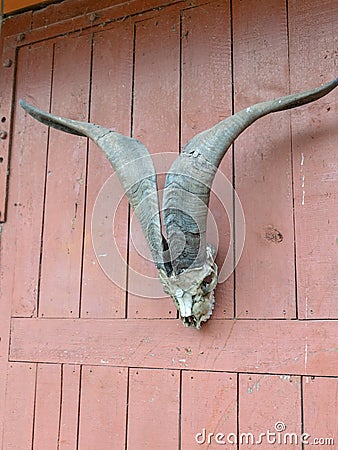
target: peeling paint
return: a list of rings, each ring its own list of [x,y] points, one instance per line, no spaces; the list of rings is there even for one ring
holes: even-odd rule
[[[308,319],[308,298],[306,295],[305,300],[305,318]]]
[[[257,391],[257,393],[260,389],[260,382],[259,380],[255,382],[252,387],[248,387],[247,393],[248,392],[250,394],[254,392],[255,391]]]
[[[281,375],[278,377],[282,380],[289,381],[291,381],[291,376],[289,375]]]
[[[305,176],[303,173],[302,178],[302,206],[304,206],[305,202]],[[301,171],[302,173],[303,169],[305,158],[304,153],[302,153],[301,156]]]
[[[307,371],[308,354],[308,345],[307,338],[306,336],[305,350],[304,357],[304,361],[305,371]]]

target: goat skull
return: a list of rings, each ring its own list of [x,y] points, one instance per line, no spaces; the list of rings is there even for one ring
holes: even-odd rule
[[[153,260],[159,272],[159,277],[165,292],[171,296],[184,324],[199,329],[202,323],[211,317],[214,306],[214,290],[217,284],[217,267],[215,263],[215,251],[206,241],[207,208],[209,200],[211,186],[218,167],[227,150],[235,139],[250,125],[258,119],[270,113],[294,108],[314,101],[326,95],[338,85],[338,79],[312,90],[253,105],[220,122],[211,128],[198,134],[190,140],[171,167],[167,176],[163,196],[163,215],[166,237],[163,236],[162,231],[155,169],[149,152],[141,142],[97,125],[63,118],[41,111],[20,99],[20,104],[32,117],[47,125],[68,133],[88,137],[94,141],[105,154],[116,172],[125,191],[130,204],[139,220],[151,252]],[[186,239],[182,245],[182,235]],[[166,259],[168,252],[170,257]]]

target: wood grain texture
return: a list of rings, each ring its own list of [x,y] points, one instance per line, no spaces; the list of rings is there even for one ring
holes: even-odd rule
[[[338,378],[333,378],[303,377],[304,431],[310,435],[309,442],[313,442],[314,438],[334,438],[334,442],[336,445],[338,424],[338,407],[337,403],[338,389]]]
[[[130,21],[117,23],[113,29],[102,32],[96,33],[94,37],[91,102],[91,114],[90,121],[115,130],[126,135],[130,135],[130,120],[132,77],[133,27]],[[117,263],[111,259],[104,265],[114,267],[113,271],[119,271],[118,280],[124,280],[120,289],[105,274],[99,265],[98,256],[94,253],[91,226],[93,219],[93,208],[100,190],[113,171],[107,159],[103,154],[94,144],[90,143],[88,166],[86,219],[85,226],[84,260],[81,311],[81,317],[125,317],[126,264],[116,267]],[[128,214],[128,204],[124,198],[115,216],[115,230],[112,234],[123,258],[127,262]],[[100,258],[110,258],[110,245],[115,245],[107,239],[107,247]],[[107,203],[107,214],[111,210]]]
[[[214,2],[191,9],[182,11],[182,64],[181,68],[182,76],[181,94],[182,98],[181,125],[181,142],[183,146],[195,135],[231,115],[232,111],[231,37],[230,6],[228,0],[224,2]],[[218,249],[217,264],[221,268],[228,250],[230,238],[229,216],[232,221],[233,210],[226,211],[222,203],[212,191],[210,201],[210,211],[217,228],[209,226],[208,240]],[[233,281],[231,277],[226,283],[218,286],[215,297],[216,303],[213,317],[233,317]],[[221,165],[220,169],[232,183],[232,155],[230,150]],[[227,188],[231,185],[224,185],[224,179],[219,179],[220,192],[226,192],[231,198],[232,190],[228,193]],[[229,201],[231,208],[233,201]]]
[[[7,394],[5,409],[4,421],[3,442],[1,448],[8,450],[14,450],[19,449],[25,450],[31,449],[33,433],[34,410],[36,375],[36,364],[17,363],[13,363],[8,366]]]
[[[337,321],[311,321],[307,322],[267,320],[263,321],[239,320],[219,320],[209,321],[207,325],[199,331],[183,328],[179,320],[103,320],[97,321],[93,319],[72,320],[52,319],[48,321],[34,318],[29,320],[21,319],[13,319],[12,341],[10,359],[14,360],[74,363],[103,364],[101,360],[120,366],[183,368],[202,370],[215,370],[236,372],[277,373],[285,373],[336,376],[338,369],[338,362],[335,356]],[[185,348],[191,348],[191,353],[187,354]],[[29,342],[25,339],[28,334],[31,338]]]
[[[35,6],[43,3],[43,0],[5,0],[4,3],[4,13],[6,14],[22,9]]]
[[[79,307],[83,228],[84,200],[84,191],[86,175],[86,153],[87,143],[85,139],[68,135],[52,129],[50,133],[47,179],[42,263],[39,314],[45,317],[79,317]],[[53,91],[52,112],[61,113],[67,117],[71,117],[81,120],[87,119],[91,48],[89,36],[74,39],[66,37],[56,44],[53,77]]]
[[[3,228],[1,228],[0,243],[1,268],[0,273],[0,292],[2,301],[0,303],[0,401],[0,448],[2,447],[3,429],[5,409],[6,386],[7,378],[7,364],[10,335],[11,300],[8,292],[4,287],[4,283],[8,276],[4,270],[5,264],[4,257],[6,244],[4,244]],[[7,47],[8,41],[5,37],[10,34],[16,21],[12,21],[6,26],[3,22],[0,39],[0,51],[2,67],[0,69],[0,110],[1,116],[6,117],[7,121],[8,114],[11,110],[11,98],[15,65],[6,76],[9,68],[3,66],[4,62],[8,59],[15,62],[15,47],[11,46]],[[0,149],[0,155],[3,159],[3,165],[0,164],[0,210],[2,207],[2,220],[0,217],[0,222],[6,219],[5,211],[5,207],[7,199],[7,183],[9,156],[9,141],[5,141],[1,140]]]
[[[37,371],[37,379],[35,405],[34,434],[33,446],[34,450],[44,450],[47,448],[51,450],[57,450],[58,446],[60,412],[61,392],[61,365],[57,364],[38,364]]]
[[[18,42],[10,37],[19,30],[25,31],[30,28],[31,18],[31,13],[27,12],[13,17],[8,17],[1,21],[0,46],[1,63],[0,64],[0,128],[1,134],[5,133],[5,138],[0,140],[0,223],[6,222],[6,213],[8,190],[8,186],[10,171],[10,157],[13,117],[14,109],[13,97],[15,90],[15,80],[17,64],[17,56],[16,48]]]
[[[39,272],[45,180],[45,168],[47,156],[48,129],[30,120],[21,108],[16,107],[15,111],[12,144],[11,174],[8,204],[8,219],[14,225],[4,229],[4,256],[2,260],[8,275],[4,281],[3,288],[11,300],[13,316],[30,317],[37,314],[37,305],[39,282]],[[31,48],[27,47],[19,51],[18,60],[16,101],[20,98],[25,98],[44,107],[49,109],[53,49],[51,43],[42,43]],[[39,63],[39,72],[35,69]]]
[[[237,434],[237,376],[233,374],[206,372],[183,371],[182,375],[181,408],[181,444],[183,449],[197,449],[202,447],[202,445],[209,449],[216,449],[220,447],[219,441],[225,440],[218,433],[225,435],[232,433]],[[209,433],[213,433],[212,437]]]
[[[135,45],[134,101],[133,118],[133,137],[141,141],[149,150],[153,154],[161,152],[178,152],[179,141],[178,130],[179,79],[180,75],[179,68],[179,13],[172,14],[169,10],[168,14],[157,15],[149,20],[138,22],[136,26]],[[136,296],[134,293],[140,290],[134,275],[133,271],[129,271],[128,292],[128,317],[176,317],[176,310],[171,300],[167,297],[159,299]],[[139,225],[132,215],[131,222],[131,235],[129,253],[129,266],[137,272],[144,275],[142,283],[147,284],[147,277],[157,279],[157,271],[153,264],[141,230]],[[164,181],[162,176],[158,178],[159,190],[163,189]],[[162,46],[157,46],[160,41]]]
[[[128,431],[128,447],[143,450],[149,449],[151,447],[166,450],[170,450],[178,447],[179,402],[179,394],[180,376],[178,371],[168,370],[136,369],[130,369],[129,386]]]
[[[29,317],[36,315],[39,277],[40,247],[44,186],[45,160],[47,137],[47,130],[41,130],[39,126],[31,127],[23,112],[15,106],[14,111],[12,133],[11,137],[0,143],[7,143],[11,138],[11,177],[8,192],[8,214],[7,219],[10,226],[4,225],[1,231],[0,318],[0,446],[1,447],[3,419],[5,412],[5,397],[8,352],[10,335],[10,315],[16,315]],[[47,43],[37,44],[34,49],[27,48],[18,52],[17,87],[15,99],[29,95],[33,101],[40,101],[48,110],[50,93],[50,75],[52,52],[51,46]],[[5,106],[11,104],[11,89],[2,84],[3,91],[0,95],[1,116],[7,120],[1,123],[10,129],[10,115]],[[14,65],[10,68],[2,68],[10,71],[8,75],[14,74],[15,60],[6,47],[3,58],[11,57]],[[34,70],[38,60],[40,71]],[[1,75],[1,83],[6,81],[5,77]],[[4,168],[7,163],[4,158],[4,163],[0,166]],[[7,30],[10,34],[11,28],[8,24]],[[25,26],[25,20],[20,25]],[[5,157],[4,152],[0,156]]]
[[[61,389],[61,402],[60,417],[58,443],[58,450],[77,450],[77,443],[78,417],[80,393],[80,373],[81,369],[80,366],[72,365],[62,365],[61,380],[62,384]]]
[[[239,423],[240,433],[253,433],[256,442],[260,433],[266,433],[269,431],[276,434],[271,435],[268,442],[267,436],[262,437],[262,447],[267,449],[270,445],[273,447],[280,445],[278,440],[281,439],[284,446],[284,439],[290,439],[285,437],[285,433],[296,433],[299,437],[301,434],[301,378],[296,376],[282,375],[278,376],[241,374],[239,377],[240,400],[239,401]],[[285,448],[292,449],[301,449],[302,445],[300,441],[296,443],[285,440]],[[240,445],[239,449],[252,448],[252,441],[247,441],[243,437],[243,441]],[[280,434],[278,431],[279,426],[282,426]],[[283,429],[285,425],[285,432]]]
[[[128,373],[126,369],[107,367],[95,367],[87,366],[82,369],[79,439],[79,448],[97,450],[125,449],[125,436],[126,414],[127,392],[127,377]]]
[[[55,23],[87,14],[90,14],[108,7],[112,7],[119,3],[118,0],[96,0],[95,3],[88,1],[84,2],[83,0],[66,0],[62,6],[62,9],[58,3],[47,5],[44,9],[38,10],[33,12],[32,28],[34,29],[47,26]],[[95,22],[94,18],[93,22]]]
[[[236,189],[243,206],[246,222],[246,236],[243,254],[236,271],[236,315],[240,317],[289,318],[295,317],[294,244],[292,210],[292,183],[289,122],[289,114],[284,112],[278,115],[272,115],[261,119],[245,132],[235,143]],[[267,7],[266,1],[235,2],[233,14],[234,26],[234,62],[235,112],[260,101],[270,100],[288,93],[288,52],[286,7],[284,0],[277,1]]]
[[[52,99],[53,112],[76,118],[92,120],[127,134],[132,130],[154,151],[178,151],[180,126],[182,144],[197,131],[211,125],[232,108],[227,100],[233,80],[236,110],[253,102],[311,88],[337,77],[337,6],[333,0],[276,1],[254,0],[232,2],[234,66],[230,68],[230,21],[228,0],[201,5],[202,1],[161,5],[163,0],[143,0],[119,4],[105,0],[65,0],[42,10],[9,18],[3,23],[1,40],[6,35],[1,64],[17,50],[18,64],[0,70],[0,124],[13,131],[0,149],[12,147],[8,195],[8,216],[1,233],[0,366],[0,446],[1,450],[51,449],[74,450],[114,448],[208,448],[194,443],[194,436],[205,425],[212,432],[264,432],[280,420],[286,424],[286,432],[305,431],[313,437],[337,437],[337,321],[336,241],[337,237],[336,92],[316,103],[294,111],[277,114],[256,123],[236,144],[236,182],[245,207],[248,229],[247,249],[237,273],[237,309],[232,309],[231,281],[219,287],[214,317],[200,331],[185,329],[179,320],[165,320],[176,315],[170,299],[163,307],[141,301],[136,309],[130,299],[127,320],[124,298],[93,264],[90,229],[91,212],[98,190],[112,169],[94,145],[89,148],[87,188],[81,184],[80,226],[76,230],[74,259],[56,249],[56,234],[65,245],[74,214],[73,174],[85,166],[86,141],[52,131],[50,153],[48,182],[40,312],[54,318],[36,318],[36,307],[41,223],[43,211],[42,187],[44,181],[47,128],[27,118],[11,101],[10,87],[15,79],[15,103],[19,95],[48,110],[51,80],[54,75]],[[122,251],[126,251],[128,230],[124,206],[117,234]],[[295,237],[292,231],[292,181],[294,185]],[[136,29],[134,75],[132,65],[133,25]],[[49,49],[56,47],[54,74]],[[92,33],[94,46],[91,78],[90,57]],[[170,31],[170,25],[181,25],[182,35],[176,30]],[[55,296],[56,303],[48,306],[48,296]],[[83,270],[83,285],[81,291],[79,274]],[[219,202],[212,205],[218,215]],[[227,78],[232,68],[235,78]],[[233,312],[241,318],[233,322]],[[136,85],[132,93],[132,74]]]
[[[15,52],[15,47],[5,43],[4,50],[3,47],[3,41],[5,40],[0,38],[0,54],[2,58],[2,62],[0,70],[0,113],[1,117],[0,128],[1,137],[0,142],[0,223],[5,222],[6,218],[6,210],[7,202],[9,170],[10,154],[10,139],[12,110],[12,99],[14,82],[15,66],[16,53]]]
[[[130,3],[110,2],[111,6],[96,13],[91,2],[80,4],[81,0],[77,0],[78,4],[71,0],[62,3],[62,5],[51,5],[50,8],[55,7],[55,11],[51,10],[51,15],[48,10],[43,11],[39,22],[43,25],[33,29],[25,36],[25,44],[42,40],[52,37],[61,36],[70,31],[79,30],[86,33],[91,33],[94,27],[105,27],[118,20],[124,21],[129,16],[134,16],[137,22],[142,17],[143,19],[147,17],[152,16],[154,11],[159,11],[163,10],[163,0],[144,0],[140,3],[134,1]],[[184,5],[185,0],[178,0],[173,3],[173,7]],[[46,19],[43,15],[51,17],[51,23]],[[38,12],[33,14],[32,22],[34,25],[34,17]],[[72,11],[73,4],[78,11]],[[164,6],[170,8],[172,4],[170,3]],[[81,14],[77,15],[79,10],[81,10]],[[47,28],[42,22],[46,22]]]
[[[299,110],[292,111],[293,167],[294,167],[296,235],[298,296],[299,318],[338,318],[337,236],[338,218],[337,212],[338,196],[337,146],[338,136],[337,120],[338,104],[337,90],[323,99]],[[301,6],[297,1],[290,1],[290,63],[291,89],[296,90],[322,84],[337,77],[337,44],[338,8],[336,3],[327,0],[322,2],[304,1]]]

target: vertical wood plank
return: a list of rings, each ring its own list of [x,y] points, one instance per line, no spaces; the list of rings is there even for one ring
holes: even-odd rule
[[[91,115],[90,121],[115,130],[126,135],[130,134],[131,93],[132,85],[133,39],[133,27],[129,20],[124,22],[116,23],[112,29],[95,34],[93,52]],[[82,306],[81,316],[86,317],[125,317],[125,284],[120,288],[108,278],[98,264],[97,257],[94,253],[91,237],[91,229],[92,213],[95,201],[102,186],[113,171],[108,160],[96,146],[91,144],[90,148],[88,168],[87,211],[86,222]],[[115,240],[126,263],[113,269],[119,271],[118,279],[126,280],[128,225],[128,205],[125,199],[116,213],[115,222],[118,226],[111,235]],[[114,244],[107,241],[107,248],[100,258],[109,258],[109,247]],[[112,260],[104,264],[113,267],[116,262]],[[111,206],[107,204],[107,212]]]
[[[246,240],[243,254],[236,271],[236,316],[255,318],[278,318],[295,317],[295,285],[292,183],[289,120],[288,111],[277,115],[272,115],[261,119],[249,128],[235,143],[236,189],[243,205],[246,222]],[[286,9],[284,0],[279,0],[267,5],[265,0],[250,0],[243,2],[234,2],[233,14],[234,26],[234,62],[235,108],[236,112],[255,103],[288,94],[288,50]]]
[[[133,136],[145,144],[151,153],[168,152],[177,152],[179,146],[178,125],[179,113],[179,64],[180,58],[179,29],[179,14],[171,13],[165,13],[142,22],[136,23],[135,65],[133,131]],[[145,298],[134,295],[134,291],[140,291],[132,271],[129,271],[128,295],[128,317],[176,317],[176,311],[170,299]],[[157,271],[152,261],[145,258],[151,258],[140,227],[136,220],[132,219],[132,237],[130,244],[129,264],[137,273],[144,274],[143,283],[147,285],[147,277],[157,278]],[[159,189],[163,189],[164,177],[160,177]],[[137,251],[141,248],[145,253],[145,257]],[[133,243],[137,243],[137,249]]]
[[[31,119],[17,104],[19,98],[23,98],[47,110],[49,109],[53,49],[51,43],[42,43],[20,49],[18,53],[16,104],[14,120],[12,143],[11,170],[8,198],[8,216],[11,226],[4,226],[3,238],[4,246],[4,252],[2,263],[7,274],[4,281],[3,288],[12,301],[12,316],[30,317],[36,315],[39,275],[40,254],[46,159],[48,128]]]
[[[104,450],[117,449],[125,449],[125,435],[126,415],[127,393],[127,382],[128,374],[127,369],[101,366],[84,366],[82,370],[81,397],[79,439],[79,449]]]
[[[338,426],[338,407],[337,403],[338,395],[338,378],[333,378],[303,377],[303,401],[304,423],[304,432],[310,435],[309,442],[313,442],[314,438],[322,438],[326,439],[333,438],[333,442],[336,444],[338,438],[337,434]]]
[[[46,450],[47,448],[51,450],[57,450],[58,446],[60,410],[61,390],[61,365],[49,364],[38,364],[37,375],[36,396],[33,446],[34,450]]]
[[[196,134],[211,127],[232,114],[231,37],[230,8],[229,0],[224,2],[215,2],[182,11],[182,95],[181,136],[183,146]],[[228,213],[232,221],[232,189],[228,190],[223,178],[219,180],[221,192],[226,192],[230,199],[231,210],[227,212],[212,191],[209,208],[216,222],[218,237],[215,232],[208,235],[210,241],[218,250],[216,261],[220,271],[228,250],[230,238],[230,231]],[[214,317],[233,317],[233,278],[231,277],[225,284],[221,284],[217,287]],[[230,150],[221,163],[220,170],[232,183],[232,156]]]
[[[178,445],[179,402],[180,388],[180,378],[179,371],[165,370],[137,369],[131,369],[130,374],[128,420],[128,448],[132,449],[145,450],[151,448],[167,450],[177,449]]]
[[[1,33],[0,42],[0,52],[2,63],[0,67],[0,115],[1,119],[0,126],[1,135],[0,144],[0,223],[5,222],[6,220],[6,212],[7,202],[9,169],[10,151],[10,143],[11,121],[13,105],[12,100],[15,71],[15,61],[16,57],[15,46],[13,44],[13,40],[3,38],[4,34]]]
[[[77,450],[78,413],[79,403],[80,377],[80,366],[62,365],[62,391],[61,412],[59,428],[58,450]]]
[[[8,367],[8,374],[6,400],[5,408],[3,442],[1,448],[8,450],[30,450],[32,447],[33,425],[35,389],[36,371],[36,365],[24,363],[11,363]]]
[[[181,443],[182,449],[199,449],[203,444],[209,449],[214,449],[219,448],[220,442],[228,443],[225,437],[230,433],[237,434],[237,375],[214,372],[188,372],[183,372],[182,379],[181,434]],[[224,434],[223,438],[220,434]]]
[[[11,299],[8,290],[9,285],[12,280],[6,268],[10,259],[6,261],[4,257],[8,252],[11,247],[10,238],[6,241],[3,233],[4,231],[1,225],[0,242],[0,254],[1,262],[0,283],[0,295],[2,300],[0,303],[0,448],[2,448],[5,407],[5,399],[7,375],[8,360],[10,336],[10,325]],[[14,85],[14,75],[16,67],[16,56],[15,45],[12,39],[5,39],[6,35],[11,35],[15,29],[25,28],[29,20],[25,14],[25,17],[6,20],[2,25],[0,40],[0,53],[1,57],[0,80],[0,108],[1,120],[5,119],[7,123],[4,131],[9,132],[11,123],[10,121],[12,108],[12,97]],[[0,147],[0,220],[1,223],[6,220],[6,203],[8,199],[8,176],[10,140],[1,140]]]
[[[83,231],[84,195],[86,175],[86,139],[57,131],[53,129],[50,133],[48,169],[42,266],[39,314],[45,317],[79,317],[79,303]],[[66,37],[56,43],[53,77],[52,112],[66,117],[83,120],[87,119],[91,45],[90,35],[73,38]]]
[[[292,111],[292,132],[294,156],[293,165],[294,169],[297,269],[299,318],[338,318],[337,240],[338,218],[337,210],[338,194],[337,148],[338,137],[337,116],[338,108],[337,93],[333,92],[319,101],[305,107]],[[337,44],[338,10],[337,3],[332,0],[318,1],[305,0],[302,4],[296,1],[289,1],[290,31],[290,71],[292,91],[300,91],[313,88],[331,80],[337,76]]]
[[[262,442],[267,446],[274,444],[279,445],[278,438],[279,434],[284,444],[284,437],[283,432],[288,433],[296,433],[299,437],[301,434],[301,381],[299,376],[277,375],[255,375],[241,374],[239,384],[239,433],[252,433],[256,444],[260,434],[269,432],[276,434],[269,437],[270,441],[267,440],[267,436],[262,436]],[[288,449],[301,449],[302,446],[299,439],[298,442],[291,442],[287,439],[286,443]],[[250,435],[247,442],[247,437],[243,436],[240,448],[252,448],[252,443]],[[282,431],[278,433],[279,426]]]

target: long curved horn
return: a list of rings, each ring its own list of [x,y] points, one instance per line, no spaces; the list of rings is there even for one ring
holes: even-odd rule
[[[151,157],[145,146],[137,140],[112,131],[98,125],[63,118],[41,111],[20,99],[20,105],[33,117],[46,125],[71,134],[87,137],[94,141],[107,157],[117,174],[128,199],[140,223],[153,257],[156,268],[164,270],[165,266],[163,259],[163,253],[167,244],[162,235],[159,208],[156,175]]]
[[[207,208],[209,200],[211,186],[217,169],[227,150],[235,139],[250,125],[258,119],[270,113],[294,108],[314,101],[326,95],[338,85],[338,78],[331,82],[312,90],[253,105],[220,122],[213,127],[194,136],[184,148],[179,158],[175,160],[167,176],[163,197],[163,210],[164,222],[174,275],[178,274],[187,269],[202,267],[207,259],[206,229],[207,217]],[[186,238],[182,243],[182,236]]]

